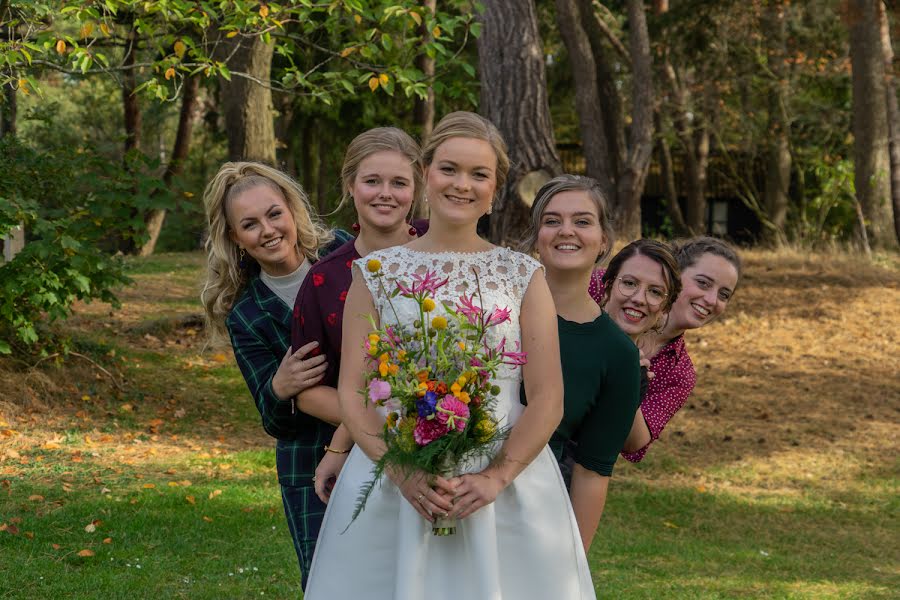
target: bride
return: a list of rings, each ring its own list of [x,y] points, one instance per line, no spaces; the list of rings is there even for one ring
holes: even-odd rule
[[[448,480],[419,473],[392,473],[372,491],[364,511],[351,524],[351,517],[361,486],[370,479],[373,463],[386,449],[378,436],[385,418],[362,399],[365,364],[363,341],[371,328],[364,315],[373,314],[384,320],[396,320],[372,275],[357,261],[345,307],[342,366],[338,390],[343,420],[356,443],[331,495],[306,590],[306,600],[361,598],[405,600],[466,598],[493,600],[594,599],[595,595],[578,530],[556,462],[546,443],[562,417],[562,382],[554,305],[539,264],[525,255],[489,243],[476,234],[477,219],[490,211],[496,190],[502,187],[510,166],[500,134],[492,124],[474,113],[456,112],[442,118],[425,147],[426,199],[431,208],[429,233],[406,245],[375,252],[366,258],[380,260],[384,274],[404,281],[430,270],[451,281],[437,292],[437,313],[445,302],[453,304],[461,294],[475,292],[474,271],[478,273],[484,308],[505,307],[511,310],[511,320],[491,330],[494,345],[505,335],[509,348],[519,342],[529,361],[520,369],[503,368],[494,382],[501,387],[494,417],[512,429],[492,460],[467,465],[466,473]],[[446,515],[459,520],[454,536],[432,537],[433,518]],[[412,321],[419,313],[401,297],[392,299],[401,321]],[[518,387],[523,378],[529,401],[527,408],[518,402]]]

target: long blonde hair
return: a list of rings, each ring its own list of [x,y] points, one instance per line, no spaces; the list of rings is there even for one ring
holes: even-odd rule
[[[318,258],[318,249],[333,239],[333,232],[319,222],[318,218],[313,216],[307,196],[299,184],[283,172],[263,164],[252,162],[228,162],[223,165],[207,186],[203,198],[208,224],[208,237],[205,245],[208,255],[207,278],[200,297],[204,308],[208,335],[212,341],[221,341],[227,337],[225,323],[227,317],[240,293],[249,281],[250,274],[259,267],[249,255],[244,256],[245,268],[240,266],[239,247],[234,243],[229,234],[230,227],[227,220],[226,208],[229,201],[247,190],[264,185],[281,194],[294,221],[297,232],[298,250],[307,260],[314,261]]]

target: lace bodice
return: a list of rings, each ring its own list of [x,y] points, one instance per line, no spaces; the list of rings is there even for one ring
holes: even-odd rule
[[[487,330],[487,342],[492,345],[498,344],[505,336],[508,349],[514,350],[521,337],[519,319],[522,300],[534,273],[541,264],[524,254],[500,246],[487,251],[470,253],[454,252],[431,253],[412,250],[401,245],[375,252],[357,261],[382,321],[387,323],[396,322],[398,317],[402,324],[412,323],[419,315],[417,305],[413,300],[397,296],[391,299],[396,315],[389,305],[387,295],[394,290],[396,281],[410,286],[413,274],[423,275],[430,270],[441,278],[449,277],[450,281],[436,293],[437,304],[433,316],[444,313],[442,302],[454,306],[462,295],[474,295],[474,302],[488,312],[497,307],[511,310],[509,321]],[[366,264],[371,258],[381,261],[383,278],[376,277],[366,269]],[[517,379],[521,377],[521,369],[511,370],[504,367],[497,375],[502,378]]]

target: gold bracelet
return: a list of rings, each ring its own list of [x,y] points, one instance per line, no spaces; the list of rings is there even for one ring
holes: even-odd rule
[[[345,450],[336,450],[330,447],[326,444],[323,449],[327,452],[330,452],[338,454],[345,454],[349,452],[350,451],[349,449]]]

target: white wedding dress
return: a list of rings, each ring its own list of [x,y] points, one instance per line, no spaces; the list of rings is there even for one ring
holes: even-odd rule
[[[595,594],[577,526],[557,462],[547,446],[492,503],[457,523],[455,536],[433,537],[431,524],[423,519],[386,477],[374,488],[363,512],[351,525],[351,518],[361,486],[371,479],[372,461],[356,446],[351,452],[332,493],[317,544],[305,596],[309,600],[594,600]],[[494,306],[511,308],[511,321],[489,330],[489,343],[497,344],[504,335],[510,350],[520,338],[519,316],[522,298],[539,264],[529,257],[502,247],[479,253],[426,253],[395,246],[357,261],[384,322],[396,321],[376,281],[365,268],[366,259],[380,259],[383,273],[409,285],[412,274],[430,270],[451,281],[438,291],[436,315],[443,311],[441,300],[454,305],[461,294],[477,292],[473,269],[477,270],[485,309],[490,311]],[[502,389],[494,409],[502,424],[514,424],[524,408],[519,401],[521,370],[502,367],[496,382]],[[414,302],[398,296],[392,300],[401,321],[410,323],[419,316]],[[468,471],[482,470],[486,463],[469,465]],[[529,356],[528,360],[542,360],[540,356]],[[389,292],[393,285],[383,280]]]

